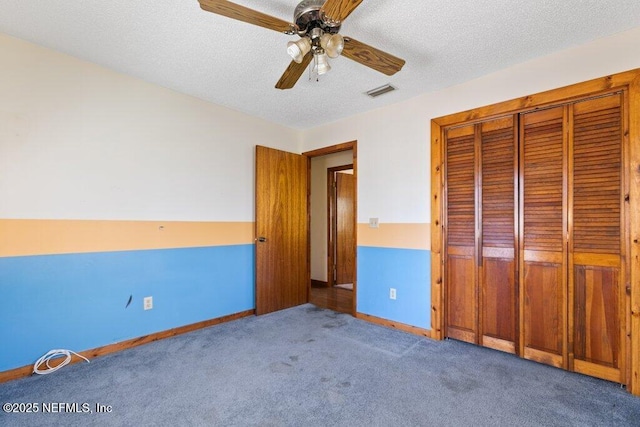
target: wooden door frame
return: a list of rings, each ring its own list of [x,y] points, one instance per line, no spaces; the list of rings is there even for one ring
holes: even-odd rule
[[[336,153],[352,150],[352,166],[355,184],[354,203],[355,212],[353,225],[356,244],[357,246],[357,197],[358,193],[357,188],[357,140],[352,141],[325,147],[310,151],[304,152],[302,154],[310,159]],[[351,312],[352,316],[356,317],[357,273],[357,267],[354,272],[353,295],[352,307]],[[310,247],[311,243],[309,235],[308,257],[310,263]],[[311,183],[309,179],[309,189],[307,197],[310,204],[310,187]],[[309,177],[311,174],[311,163],[309,160]],[[357,250],[356,252],[356,257],[354,260],[356,266],[357,264]]]
[[[640,69],[635,69],[503,102],[437,118],[431,119],[431,272],[431,316],[432,338],[440,340],[444,338],[444,311],[445,303],[444,280],[445,276],[443,258],[445,248],[443,239],[444,201],[444,132],[447,128],[459,125],[476,123],[490,119],[570,102],[584,98],[622,90],[626,92],[628,104],[622,107],[627,108],[628,128],[623,137],[628,148],[628,156],[624,161],[624,170],[627,182],[623,190],[628,202],[628,220],[624,231],[627,242],[627,256],[625,260],[629,274],[628,279],[623,285],[627,289],[626,314],[626,331],[628,336],[625,356],[628,362],[625,376],[627,388],[632,394],[640,396]]]
[[[353,164],[346,165],[328,168],[327,169],[327,217],[328,221],[327,228],[327,247],[328,251],[327,268],[328,278],[327,282],[329,287],[335,286],[333,275],[333,265],[335,264],[334,255],[335,246],[337,242],[332,237],[334,234],[334,225],[337,233],[337,226],[335,222],[337,221],[337,198],[335,193],[333,190],[337,181],[335,173],[340,171],[353,169]]]

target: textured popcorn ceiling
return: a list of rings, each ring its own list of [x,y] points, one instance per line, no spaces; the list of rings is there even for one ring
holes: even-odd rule
[[[286,43],[299,37],[289,36],[203,11],[195,0],[0,0],[0,31],[177,91],[294,128],[305,129],[469,80],[524,61],[632,28],[640,25],[640,0],[365,0],[342,25],[341,33],[405,59],[405,68],[394,76],[388,77],[345,58],[331,60],[332,70],[317,81],[308,81],[306,72],[292,90],[278,91],[273,87],[291,60],[286,53]],[[291,22],[297,0],[236,0],[240,4]],[[390,82],[400,90],[372,100],[363,92]]]

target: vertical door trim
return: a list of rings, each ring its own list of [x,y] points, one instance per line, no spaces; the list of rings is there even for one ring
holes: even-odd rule
[[[446,235],[443,231],[443,222],[445,205],[444,182],[444,139],[445,123],[441,124],[434,119],[431,124],[431,226],[431,338],[438,340],[444,339],[444,323],[446,302],[444,300],[443,285],[445,265],[443,253]]]
[[[640,73],[629,85],[629,157],[629,162],[627,166],[629,174],[629,201],[627,209],[630,213],[634,213],[627,224],[629,228],[629,239],[628,244],[631,249],[629,253],[630,280],[628,284],[629,308],[627,312],[629,317],[630,346],[626,349],[630,360],[627,386],[633,394],[640,396],[640,216],[637,212],[640,212]]]

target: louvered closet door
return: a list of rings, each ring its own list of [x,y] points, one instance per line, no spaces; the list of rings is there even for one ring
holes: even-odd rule
[[[447,130],[446,137],[446,210],[447,218],[445,234],[447,243],[446,264],[446,336],[468,342],[477,343],[477,287],[475,255],[476,251],[476,216],[475,173],[476,163],[474,126]]]
[[[572,233],[569,271],[573,294],[571,301],[573,316],[573,370],[617,382],[623,382],[624,338],[621,318],[624,308],[622,255],[623,247],[622,232],[623,228],[622,171],[622,121],[621,94],[577,103],[573,105],[573,142],[570,146],[570,167],[572,174],[570,213],[572,220]]]
[[[517,316],[516,293],[516,246],[515,242],[517,217],[517,189],[515,184],[517,173],[517,129],[514,125],[514,117],[503,118],[481,124],[481,205],[479,210],[481,217],[481,244],[482,252],[481,275],[481,310],[480,325],[482,345],[515,354]]]
[[[566,107],[556,108],[525,114],[521,116],[521,182],[520,201],[522,212],[520,227],[522,231],[520,248],[521,324],[522,330],[521,355],[525,358],[567,369],[566,358],[566,247],[565,243],[566,227],[566,200],[564,167],[566,147],[566,129],[563,125]]]

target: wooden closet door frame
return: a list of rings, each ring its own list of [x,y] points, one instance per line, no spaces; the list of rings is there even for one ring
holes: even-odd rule
[[[534,110],[538,108],[568,103],[580,99],[618,91],[626,91],[626,105],[622,106],[626,112],[628,131],[624,134],[627,156],[624,161],[624,175],[629,187],[624,189],[626,218],[624,233],[626,244],[626,268],[624,284],[626,292],[625,313],[621,320],[625,322],[627,337],[625,345],[626,371],[625,379],[628,390],[635,395],[640,396],[640,69],[635,69],[511,100],[496,104],[437,118],[431,120],[431,298],[431,338],[440,340],[444,338],[445,278],[443,229],[444,211],[444,129],[458,125],[476,123],[492,118]]]

